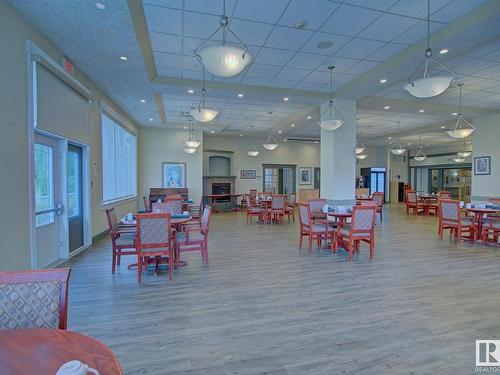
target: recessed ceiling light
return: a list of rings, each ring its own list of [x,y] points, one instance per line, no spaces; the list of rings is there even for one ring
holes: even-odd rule
[[[467,144],[471,144],[471,141],[467,141]]]
[[[238,93],[237,97],[238,95],[238,98],[243,98],[244,94],[240,93]]]
[[[384,106],[385,111],[386,110],[390,109],[390,106]]]
[[[284,139],[284,142],[287,142],[287,139]]]
[[[308,23],[307,22],[306,20],[297,20],[299,21],[295,22],[294,27],[300,29],[302,29],[306,27]]]
[[[149,121],[152,122],[154,121],[154,118],[149,118]]]
[[[388,140],[392,140],[392,137],[388,137]]]
[[[451,114],[454,116],[457,116],[458,114],[459,113],[455,112]]]
[[[410,142],[408,142],[408,145],[411,146],[413,144]]]
[[[426,146],[430,146],[430,144],[426,144]]]
[[[441,126],[441,129],[445,129],[446,127],[445,126]]]
[[[314,141],[315,145],[316,144],[320,143],[318,141]]]
[[[290,100],[289,99],[288,97],[284,97],[283,100],[284,101],[286,102]]]
[[[444,48],[440,50],[439,53],[442,54],[447,54],[449,52],[448,49]]]
[[[290,124],[291,127],[295,127],[295,124]]]
[[[128,57],[126,56],[120,56],[120,59],[123,61],[127,61],[128,59]]]
[[[188,127],[186,126],[184,126],[183,129],[188,129]]]
[[[420,109],[419,112],[419,113],[423,113],[426,111],[424,109]]]
[[[307,119],[311,120],[309,119],[313,118],[311,116],[307,116]]]
[[[333,45],[334,44],[330,41],[322,41],[317,44],[317,48],[320,49],[327,49],[332,47]]]
[[[145,103],[147,101],[144,99],[140,99],[140,100],[141,103]]]
[[[382,84],[387,82],[387,79],[380,79],[379,83],[380,82]]]
[[[213,130],[209,131],[213,134],[216,132]]]
[[[278,134],[282,134],[282,131],[280,130],[279,129]]]
[[[100,10],[105,10],[106,8],[105,4],[104,4],[100,2],[95,2],[94,6],[96,6],[94,7]]]
[[[191,94],[195,93],[194,92],[194,90],[192,89],[188,89],[188,91],[187,92]]]

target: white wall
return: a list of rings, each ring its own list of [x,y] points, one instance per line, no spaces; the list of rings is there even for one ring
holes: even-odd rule
[[[26,40],[31,40],[56,61],[61,61],[62,54],[58,49],[28,24],[9,6],[0,1],[0,70],[1,74],[0,95],[0,125],[1,133],[0,142],[1,158],[4,162],[0,163],[0,174],[3,178],[0,187],[0,235],[2,245],[0,249],[0,271],[7,270],[30,269],[30,256],[29,227],[31,219],[29,210],[28,173],[28,96]],[[100,165],[101,156],[100,145],[101,140],[98,101],[103,100],[120,114],[126,117],[97,87],[78,71],[76,66],[75,77],[93,92],[95,100],[91,107],[91,118],[93,137],[93,144],[91,148],[91,162],[96,162]],[[102,181],[100,176],[93,176],[93,186],[91,190],[92,234],[95,235],[107,229],[105,214],[101,206]],[[137,204],[135,200],[117,206],[119,214],[137,210]],[[127,119],[133,124],[133,120]]]
[[[251,189],[256,189],[261,192],[263,187],[262,176],[262,164],[293,164],[299,167],[319,167],[320,163],[320,155],[319,144],[310,143],[280,142],[279,147],[273,151],[267,151],[261,146],[265,139],[247,139],[246,137],[242,139],[226,137],[206,136],[204,140],[204,150],[232,151],[232,175],[236,176],[235,189],[235,193],[246,193]],[[253,169],[257,171],[257,179],[253,180],[243,180],[240,178],[242,169]],[[248,156],[246,152],[250,148],[253,143],[260,150],[260,154],[255,157]],[[314,185],[297,185],[295,189],[312,189]]]
[[[487,156],[491,157],[491,175],[474,175],[474,170],[472,173],[472,199],[480,200],[491,197],[500,197],[500,115],[487,116],[475,119],[473,123],[477,130],[472,134],[473,150],[473,157]]]
[[[377,167],[382,168],[387,168],[387,147],[383,146],[381,147],[367,147],[363,153],[367,155],[367,158],[359,161],[356,166],[356,175],[358,178],[361,174],[360,172],[361,168],[373,168]]]
[[[188,154],[183,151],[184,146],[183,141],[187,140],[189,136],[188,131],[148,128],[141,128],[141,133],[139,139],[139,148],[138,152],[139,160],[139,207],[143,207],[142,196],[149,196],[149,189],[152,187],[162,187],[162,162],[186,162],[186,181],[189,192],[189,196],[196,202],[200,202],[202,193],[203,158],[202,151],[203,147],[202,135],[197,132],[196,136],[202,143],[194,154]]]

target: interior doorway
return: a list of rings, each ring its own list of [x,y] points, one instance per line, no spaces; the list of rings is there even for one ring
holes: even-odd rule
[[[274,194],[284,194],[288,196],[291,194],[296,192],[296,166],[284,165],[263,165],[263,191]]]

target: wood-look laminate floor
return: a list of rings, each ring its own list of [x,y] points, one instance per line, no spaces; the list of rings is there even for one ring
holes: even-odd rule
[[[370,262],[366,245],[350,264],[345,253],[336,255],[316,249],[310,257],[305,250],[298,250],[297,224],[271,225],[257,224],[247,225],[243,212],[213,215],[209,246],[210,266],[203,267],[199,254],[187,254],[189,265],[176,272],[171,283],[166,274],[145,276],[142,288],[137,285],[135,272],[125,266],[135,259],[125,259],[115,275],[111,274],[111,256],[109,240],[102,240],[69,262],[73,268],[69,297],[69,329],[84,333],[103,341],[114,351],[127,374],[249,374],[472,374],[475,362],[475,339],[500,338],[500,264],[499,249],[478,245],[458,244],[437,238],[435,217],[405,217],[402,206],[386,206],[384,220],[376,229],[376,259]]]

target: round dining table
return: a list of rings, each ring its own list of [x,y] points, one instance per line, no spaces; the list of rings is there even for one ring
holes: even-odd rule
[[[120,364],[111,350],[98,340],[82,334],[70,331],[57,329],[35,329],[18,329],[2,330],[0,334],[0,374],[41,374],[54,375],[63,364],[69,361],[78,360],[99,371],[100,375],[119,375],[123,374]]]
[[[494,214],[498,212],[500,212],[500,209],[484,208],[465,208],[466,211],[469,212],[474,215],[474,221],[476,222],[477,234],[477,238],[481,239],[482,235],[483,219],[485,215],[490,214]]]
[[[340,228],[341,227],[346,223],[347,219],[351,218],[352,216],[352,212],[337,212],[334,211],[326,213],[327,217],[334,217],[339,224]]]

